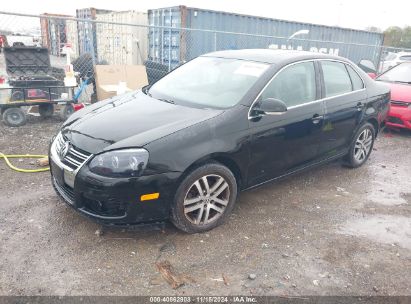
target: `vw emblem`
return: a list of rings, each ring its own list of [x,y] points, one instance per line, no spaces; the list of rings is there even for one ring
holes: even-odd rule
[[[70,148],[70,144],[69,142],[65,142],[63,146],[62,147],[59,152],[60,152],[59,155],[62,160],[66,155],[68,152]]]

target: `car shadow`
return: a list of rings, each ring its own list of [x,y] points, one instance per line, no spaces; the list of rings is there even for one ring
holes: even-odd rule
[[[395,128],[391,128],[385,127],[383,130],[383,132],[384,136],[388,137],[397,136],[404,138],[411,138],[411,130],[405,129]]]

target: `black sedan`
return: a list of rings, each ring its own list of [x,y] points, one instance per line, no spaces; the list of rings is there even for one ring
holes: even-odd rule
[[[122,226],[127,225],[155,223],[169,219],[181,230],[191,233],[206,231],[220,225],[228,216],[234,205],[239,191],[246,190],[317,165],[341,158],[351,167],[361,166],[369,157],[376,137],[389,109],[390,91],[384,84],[375,82],[350,61],[339,57],[307,52],[264,50],[236,50],[211,53],[197,58],[176,69],[150,87],[97,103],[74,114],[64,124],[50,146],[52,182],[58,194],[71,206],[83,214],[105,224]]]

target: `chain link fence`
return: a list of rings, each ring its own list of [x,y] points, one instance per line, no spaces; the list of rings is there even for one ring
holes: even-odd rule
[[[174,68],[202,54],[214,51],[253,48],[289,49],[321,52],[346,57],[357,63],[362,59],[370,60],[382,71],[382,62],[389,54],[409,50],[387,47],[380,45],[337,41],[332,39],[324,40],[312,40],[290,37],[219,31],[211,29],[205,30],[178,27],[174,24],[163,26],[149,24],[146,13],[128,12],[98,14],[88,19],[83,19],[60,15],[28,15],[0,12],[0,33],[3,46],[18,47],[23,45],[27,48],[31,46],[47,48],[50,56],[50,65],[54,71],[52,76],[63,80],[67,63],[67,57],[69,57],[77,76],[78,91],[81,89],[79,102],[93,102],[98,100],[96,82],[96,65],[124,66],[137,65],[145,65],[148,83],[152,84]],[[0,76],[10,77],[4,56],[0,56]],[[35,60],[30,62],[29,58],[21,58],[21,64],[37,64]]]
[[[407,48],[402,48],[386,46],[382,46],[384,47],[381,47],[381,58],[377,66],[378,72],[379,73],[381,73],[398,64],[398,60],[404,60],[411,61],[411,49]],[[403,53],[409,53],[407,54],[401,54]]]

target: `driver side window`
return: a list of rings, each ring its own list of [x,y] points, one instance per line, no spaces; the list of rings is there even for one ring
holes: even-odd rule
[[[283,101],[287,107],[290,107],[302,104],[316,100],[316,84],[314,62],[303,62],[288,66],[278,74],[264,90],[261,95],[261,100],[272,98]]]

